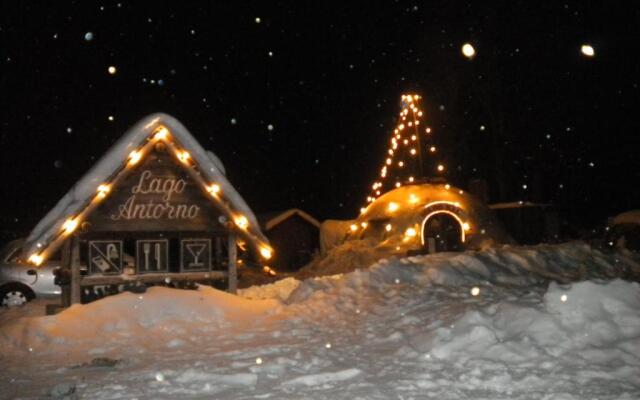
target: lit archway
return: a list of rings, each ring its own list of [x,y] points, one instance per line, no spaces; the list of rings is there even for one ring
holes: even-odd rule
[[[461,250],[466,240],[466,232],[469,228],[469,224],[464,220],[465,214],[458,203],[443,201],[428,204],[424,209],[425,215],[421,225],[421,244],[431,252]]]

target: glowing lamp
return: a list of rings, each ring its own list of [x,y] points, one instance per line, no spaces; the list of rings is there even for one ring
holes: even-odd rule
[[[588,57],[592,57],[595,56],[595,51],[593,47],[591,45],[587,44],[583,44],[581,47],[581,50],[582,54]]]
[[[411,154],[414,155],[417,153],[416,149],[414,148],[413,147],[410,151]]]
[[[461,50],[464,56],[468,58],[468,59],[472,59],[475,56],[476,52],[474,47],[469,43],[466,43],[462,46]]]
[[[468,222],[464,222],[462,225],[463,230],[466,231],[470,230],[470,226]]]
[[[184,163],[187,163],[190,158],[190,154],[186,151],[182,151],[177,153],[177,156],[180,161]]]
[[[389,232],[392,230],[392,226],[391,224],[387,224],[385,227],[385,229],[388,233]]]
[[[364,230],[368,225],[368,223],[366,222],[362,222],[361,225],[361,226]]]
[[[351,224],[350,226],[350,230],[353,232],[357,231],[358,230],[358,226],[355,224]]]
[[[419,199],[418,198],[415,194],[410,194],[409,198],[409,202],[412,204],[416,204],[417,203]]]
[[[97,191],[99,198],[104,198],[109,193],[111,188],[110,187],[108,184],[102,184],[98,186]]]
[[[436,151],[436,147],[435,146],[431,146],[430,148],[430,152],[432,152],[432,153]]]
[[[415,237],[417,234],[417,232],[415,228],[411,227],[405,231],[405,237],[410,238]]]
[[[207,191],[213,195],[216,196],[218,195],[221,189],[219,185],[217,184],[213,184],[207,187]]]
[[[129,155],[129,165],[132,166],[136,164],[140,161],[142,157],[142,153],[139,151],[133,150]]]
[[[398,204],[394,202],[390,202],[389,204],[388,202],[387,210],[390,212],[394,212],[398,210],[399,209],[399,205]]]
[[[65,232],[66,234],[70,234],[76,229],[78,225],[78,221],[70,218],[71,219],[66,220],[62,226],[62,228]]]
[[[161,128],[157,130],[154,136],[154,140],[158,141],[162,140],[166,140],[168,138],[169,132],[167,128],[165,127],[161,127]]]
[[[36,254],[32,254],[28,259],[28,261],[37,266],[39,266],[43,261],[43,257],[40,255]]]
[[[442,164],[440,164],[437,166],[437,170],[440,172],[444,171],[445,168],[444,167]]]
[[[264,246],[260,248],[260,253],[263,258],[268,260],[269,259],[272,257],[272,250],[268,247]]]
[[[246,229],[247,228],[249,224],[248,220],[245,216],[241,215],[239,215],[234,219],[235,225],[242,229]]]

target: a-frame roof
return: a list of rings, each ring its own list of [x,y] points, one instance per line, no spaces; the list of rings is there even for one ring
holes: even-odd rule
[[[260,230],[257,220],[253,212],[225,176],[223,167],[215,155],[206,151],[183,125],[176,119],[164,113],[155,113],[144,118],[127,131],[95,165],[89,170],[36,226],[27,238],[23,248],[29,260],[35,264],[39,264],[51,255],[65,239],[90,213],[101,200],[109,194],[111,184],[136,166],[139,160],[147,154],[158,141],[163,141],[169,149],[185,166],[195,179],[209,193],[213,205],[226,215],[241,237],[248,241],[251,246],[265,258],[270,258],[272,250],[266,238]]]
[[[320,222],[307,213],[302,210],[296,208],[292,208],[281,212],[276,212],[268,214],[263,216],[261,223],[264,229],[268,231],[292,216],[297,215],[308,222],[312,225],[319,229],[320,227]]]

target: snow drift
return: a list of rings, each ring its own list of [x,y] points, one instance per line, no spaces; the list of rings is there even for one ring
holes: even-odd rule
[[[602,253],[581,242],[553,246],[517,247],[383,260],[363,270],[300,281],[291,278],[271,285],[243,290],[241,299],[209,288],[184,292],[156,288],[143,295],[123,294],[83,306],[77,306],[56,317],[25,318],[0,327],[1,362],[9,367],[0,373],[0,391],[10,396],[43,395],[60,380],[74,387],[85,398],[206,398],[400,398],[583,399],[635,399],[640,392],[640,285],[614,277],[639,272],[638,258],[630,253]],[[100,370],[88,361],[98,356],[122,360],[110,370]]]

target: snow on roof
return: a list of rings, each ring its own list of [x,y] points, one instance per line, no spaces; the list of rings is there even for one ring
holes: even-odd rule
[[[320,222],[311,216],[307,213],[297,208],[293,208],[288,210],[275,214],[265,221],[264,226],[265,230],[270,230],[277,225],[294,215],[297,215],[309,222],[311,224],[318,228],[320,227]]]
[[[631,224],[640,224],[640,210],[630,210],[617,215],[613,218],[612,225]]]
[[[246,228],[237,231],[259,250],[268,247],[268,240],[260,230],[255,215],[240,195],[226,178],[224,167],[218,157],[210,151],[206,151],[183,125],[176,119],[164,113],[155,113],[142,119],[127,131],[109,150],[59,201],[55,207],[39,222],[27,238],[24,247],[28,256],[37,264],[56,249],[47,249],[59,236],[68,218],[73,218],[86,209],[96,196],[96,192],[100,186],[111,181],[125,167],[133,152],[139,151],[149,140],[151,136],[163,128],[167,129],[171,139],[167,144],[175,144],[188,152],[190,159],[194,161],[204,181],[219,186],[220,195],[211,197],[215,205],[227,214],[236,213],[235,216],[243,215],[248,223]],[[226,215],[233,221],[234,215]],[[230,207],[226,206],[224,201],[228,202]]]

